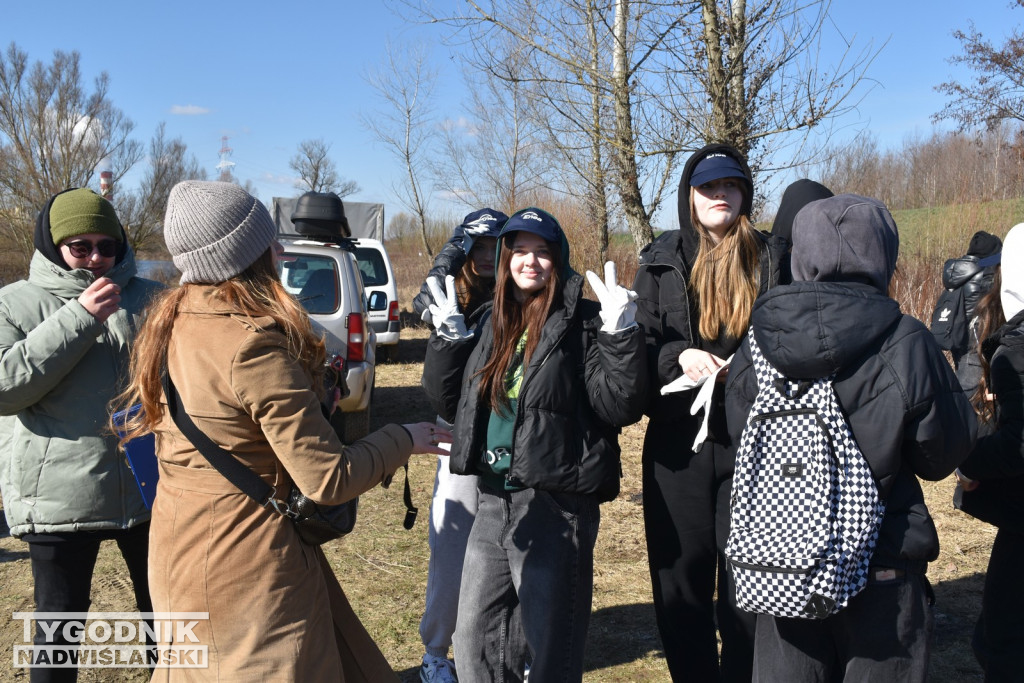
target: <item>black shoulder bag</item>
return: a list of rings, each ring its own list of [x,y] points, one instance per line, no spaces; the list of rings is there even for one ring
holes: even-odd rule
[[[356,521],[358,497],[339,505],[321,506],[301,493],[293,483],[286,502],[274,498],[275,489],[255,473],[214,442],[197,427],[185,410],[169,374],[165,371],[162,378],[162,385],[168,400],[169,412],[175,424],[182,433],[210,463],[228,481],[263,507],[269,507],[292,520],[301,539],[308,544],[317,545],[339,538],[351,532]]]

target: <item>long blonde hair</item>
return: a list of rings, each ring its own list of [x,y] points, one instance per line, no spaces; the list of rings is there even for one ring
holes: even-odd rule
[[[759,246],[754,227],[746,215],[739,215],[720,242],[716,245],[709,232],[698,220],[694,203],[696,188],[690,187],[690,206],[691,222],[700,237],[698,252],[694,264],[690,287],[697,297],[699,312],[699,333],[704,339],[715,340],[723,332],[730,337],[741,338],[748,328],[753,305],[759,291]]]
[[[313,390],[323,399],[326,352],[323,340],[313,330],[308,315],[295,298],[284,289],[278,278],[271,251],[268,250],[242,273],[216,285],[215,297],[227,303],[240,314],[251,318],[270,317],[285,336],[288,354],[300,364],[311,378]],[[112,413],[140,404],[142,409],[124,425],[110,425],[113,431],[122,433],[122,442],[153,431],[163,415],[161,377],[167,362],[167,351],[180,305],[190,290],[207,285],[186,284],[166,291],[148,308],[145,320],[135,339],[131,355],[129,385],[112,403]]]

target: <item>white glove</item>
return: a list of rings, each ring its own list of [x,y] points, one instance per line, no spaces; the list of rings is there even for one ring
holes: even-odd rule
[[[457,341],[471,337],[467,330],[463,314],[459,311],[455,288],[454,276],[448,275],[445,279],[445,290],[441,290],[440,281],[436,276],[432,276],[427,279],[427,285],[436,304],[429,306],[431,320],[437,331],[438,336],[451,341]]]
[[[588,270],[586,276],[601,305],[600,315],[603,323],[600,331],[609,332],[618,332],[636,326],[635,317],[637,307],[635,301],[637,297],[636,293],[617,284],[616,265],[613,261],[606,261],[604,269],[606,275],[603,283],[596,274]]]

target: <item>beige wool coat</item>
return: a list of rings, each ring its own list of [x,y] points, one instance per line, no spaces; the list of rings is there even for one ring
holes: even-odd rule
[[[160,476],[152,516],[149,564],[150,587],[155,612],[209,612],[191,632],[208,648],[209,666],[205,669],[156,669],[154,681],[397,681],[396,676],[355,615],[320,548],[302,544],[290,521],[251,500],[222,477],[175,427],[166,410],[156,432]],[[280,499],[293,483],[319,503],[338,504],[374,487],[408,460],[413,443],[406,429],[392,424],[345,448],[323,416],[308,375],[287,354],[284,337],[269,318],[255,320],[233,313],[214,296],[214,287],[194,286],[181,305],[168,348],[168,368],[187,412],[202,431],[277,488]]]

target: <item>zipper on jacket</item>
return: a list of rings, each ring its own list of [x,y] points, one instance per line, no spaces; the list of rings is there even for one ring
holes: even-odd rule
[[[529,385],[528,379],[532,381],[533,377],[538,373],[556,349],[558,349],[562,342],[566,337],[573,324],[572,321],[556,338],[548,351],[535,367],[535,371],[528,378],[526,373],[528,368],[524,366],[523,370],[524,374],[522,383],[520,387],[518,399],[518,405],[513,435],[513,446],[509,461],[509,470],[505,477],[507,482],[511,482],[516,451],[515,444],[517,435],[523,418],[522,417],[523,398]]]

